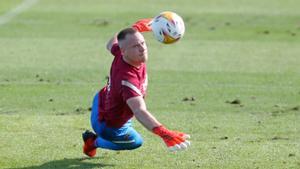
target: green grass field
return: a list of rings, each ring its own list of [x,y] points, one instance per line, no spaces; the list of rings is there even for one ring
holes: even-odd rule
[[[108,1],[100,0],[41,0],[29,9],[21,13],[4,25],[0,25],[0,168],[7,169],[83,169],[102,168],[139,169],[184,168],[188,169],[203,168],[230,168],[267,169],[300,168],[300,2],[296,0],[228,0],[224,1],[170,0],[161,1],[115,0]],[[150,32],[145,34],[149,50],[149,59],[148,66],[149,82],[147,102],[148,109],[167,127],[189,133],[191,137],[192,145],[186,152],[169,153],[162,140],[146,130],[135,120],[135,127],[145,140],[144,145],[137,150],[120,152],[98,149],[97,157],[92,159],[85,157],[82,153],[82,144],[81,133],[86,129],[91,129],[89,121],[89,109],[94,94],[106,84],[105,77],[109,72],[111,62],[113,58],[105,49],[106,41],[116,32],[141,18],[152,17],[165,10],[175,11],[184,18],[186,26],[186,36],[178,43],[171,45],[164,45],[156,42]],[[16,7],[23,1],[19,0],[0,0],[0,17]]]

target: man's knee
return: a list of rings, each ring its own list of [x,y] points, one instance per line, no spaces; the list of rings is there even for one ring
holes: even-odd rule
[[[130,147],[128,147],[128,150],[136,149],[142,146],[143,142],[142,138],[135,138],[133,143],[132,143]]]
[[[138,138],[137,140],[136,138],[136,148],[141,147],[143,143],[143,142],[142,138]]]

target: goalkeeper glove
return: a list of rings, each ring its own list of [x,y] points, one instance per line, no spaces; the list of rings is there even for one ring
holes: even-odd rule
[[[132,29],[133,28],[140,32],[145,32],[152,31],[151,24],[152,22],[152,18],[148,18],[146,19],[142,19],[137,21],[137,22],[132,25]]]
[[[167,129],[163,126],[159,126],[152,129],[153,133],[154,133],[162,138],[165,143],[170,151],[174,151],[183,150],[190,146],[190,142],[186,139],[189,139],[190,137],[190,136],[184,133],[176,131],[172,131]]]

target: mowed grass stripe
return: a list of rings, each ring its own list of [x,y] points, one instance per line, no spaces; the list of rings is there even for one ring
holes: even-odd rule
[[[5,13],[6,14],[0,15],[0,26],[5,24],[7,23],[21,13],[25,11],[31,7],[33,5],[39,1],[37,0],[25,0],[20,4],[14,8]]]

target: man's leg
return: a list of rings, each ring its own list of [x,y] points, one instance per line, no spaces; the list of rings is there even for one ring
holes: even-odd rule
[[[135,149],[141,146],[143,142],[143,141],[141,137],[135,130],[131,125],[131,121],[129,121],[120,128],[112,128],[106,127],[105,123],[101,124],[102,128],[103,128],[102,132],[97,138],[95,142],[96,147],[100,147],[105,149],[118,150],[130,150]]]
[[[106,126],[105,122],[99,122],[98,117],[98,108],[99,98],[97,93],[93,101],[92,111],[91,118],[91,122],[93,130],[95,131],[97,135],[97,139],[95,141],[95,146],[98,147],[106,149],[117,150],[129,150],[137,148],[141,146],[143,142],[142,138],[141,137],[135,130],[132,126],[130,119],[127,123],[126,123],[120,128],[110,128]]]

